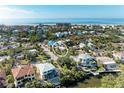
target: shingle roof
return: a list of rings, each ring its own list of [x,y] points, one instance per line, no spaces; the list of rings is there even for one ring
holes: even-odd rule
[[[14,78],[18,78],[22,77],[26,75],[30,75],[34,74],[33,66],[31,65],[26,65],[22,66],[15,68],[12,69],[12,73],[14,77]]]

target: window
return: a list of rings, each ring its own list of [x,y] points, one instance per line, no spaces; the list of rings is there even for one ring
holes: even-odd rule
[[[34,74],[31,75],[34,76]]]
[[[17,83],[20,84],[20,82]]]
[[[17,80],[20,80],[20,78],[17,78]]]

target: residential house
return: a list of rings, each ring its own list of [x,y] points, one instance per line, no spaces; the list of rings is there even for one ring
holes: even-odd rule
[[[14,78],[15,81],[14,82],[16,87],[23,87],[26,82],[30,82],[35,79],[35,73],[32,65],[21,65],[23,66],[19,66],[12,69],[12,74]]]
[[[97,66],[97,62],[95,58],[96,57],[93,57],[88,54],[83,54],[79,56],[79,57],[81,61],[81,66],[86,67],[92,68],[96,68]]]
[[[93,35],[97,34],[96,33],[95,31],[90,31],[89,33]]]
[[[105,69],[105,71],[117,72],[120,71],[119,68],[118,64],[111,58],[107,57],[97,57],[97,60],[101,62],[103,65]]]
[[[84,48],[86,45],[84,43],[80,43],[79,46],[80,49]]]
[[[38,55],[38,51],[35,49],[31,49],[30,51],[29,49],[29,54],[34,55],[32,56],[37,56]]]
[[[48,46],[53,46],[51,47],[55,46],[58,46],[58,43],[54,41],[50,40],[49,42],[48,40]]]
[[[63,32],[59,32],[55,33],[55,35],[58,39],[59,38],[65,37],[71,34],[70,30],[69,32],[67,31]]]
[[[31,35],[35,33],[37,31],[33,30],[28,30],[29,35]]]
[[[124,51],[120,51],[122,52],[113,53],[112,56],[115,60],[120,60],[123,64],[124,62]]]
[[[89,32],[87,31],[83,31],[82,34],[87,34]]]
[[[61,38],[65,35],[64,34],[60,32],[56,32],[58,33],[55,33],[55,35],[57,38]]]
[[[27,48],[33,48],[35,46],[30,43],[24,43],[23,42],[22,47]]]
[[[76,35],[81,36],[82,34],[82,32],[81,31],[78,31],[77,30]]]
[[[124,29],[120,29],[121,33],[124,34]]]
[[[15,49],[19,47],[20,45],[20,43],[17,43],[9,45],[6,47],[9,49]]]
[[[68,36],[70,34],[68,33],[70,32],[66,31],[62,33],[65,35],[63,36]]]
[[[91,50],[95,50],[96,48],[96,47],[93,43],[89,42],[88,41],[87,45]]]
[[[90,68],[97,68],[97,62],[95,58],[96,57],[93,57],[86,53],[82,54],[81,54],[75,57],[71,57],[77,62],[81,62],[80,63],[79,65],[83,67]]]
[[[13,57],[18,60],[23,60],[25,56],[23,53],[18,53],[20,54],[17,54]]]
[[[21,30],[14,30],[12,31],[14,36],[18,36],[20,31]]]
[[[37,69],[37,73],[41,74],[40,75],[40,79],[43,80],[49,81],[56,86],[59,86],[60,84],[59,76],[58,71],[51,63],[44,63],[42,64],[36,64]]]
[[[17,37],[11,37],[10,36],[9,41],[13,42],[17,41]]]
[[[2,62],[10,59],[10,56],[0,56],[0,62]]]

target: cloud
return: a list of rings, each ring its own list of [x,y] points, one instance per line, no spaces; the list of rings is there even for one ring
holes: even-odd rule
[[[1,6],[0,9],[0,19],[10,19],[15,18],[13,19],[18,18],[37,18],[42,17],[40,16],[36,13],[32,11],[28,11],[26,10],[13,8],[5,6]]]

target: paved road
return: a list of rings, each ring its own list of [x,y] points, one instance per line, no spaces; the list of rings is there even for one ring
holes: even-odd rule
[[[50,54],[51,59],[55,61],[54,62],[56,62],[58,68],[59,69],[61,69],[61,67],[56,61],[57,61],[58,57],[59,56],[57,56],[52,52],[44,45],[40,46],[44,49],[44,52],[48,54],[49,56]]]
[[[44,52],[48,54],[49,56],[50,54],[51,59],[55,61],[59,58],[52,52],[44,45],[40,46],[44,49]]]

